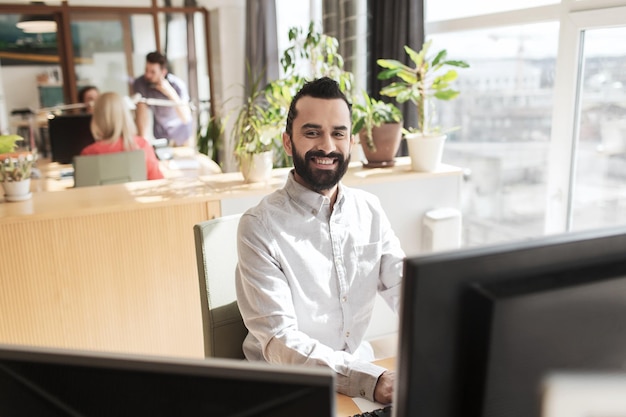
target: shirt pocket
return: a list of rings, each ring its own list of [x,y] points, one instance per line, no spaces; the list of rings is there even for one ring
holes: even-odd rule
[[[356,275],[353,278],[365,285],[373,284],[374,288],[376,288],[380,269],[380,261],[382,250],[382,245],[380,241],[363,245],[353,245],[352,254],[355,266],[355,271]]]

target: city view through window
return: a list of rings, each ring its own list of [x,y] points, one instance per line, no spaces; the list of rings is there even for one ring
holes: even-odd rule
[[[464,168],[466,174],[463,190],[464,244],[470,246],[536,237],[545,233],[548,179],[553,123],[554,93],[559,34],[559,22],[548,22],[432,35],[435,48],[448,50],[449,58],[466,60],[472,68],[460,71],[456,87],[462,92],[458,99],[438,105],[438,121],[442,126],[459,128],[448,135],[443,162]],[[572,162],[569,231],[626,223],[626,184],[626,97],[624,89],[626,82],[626,49],[618,39],[624,39],[626,28],[617,28],[582,31],[581,83],[576,122]]]

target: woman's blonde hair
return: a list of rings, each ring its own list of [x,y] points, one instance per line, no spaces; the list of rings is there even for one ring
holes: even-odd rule
[[[121,138],[125,150],[137,149],[134,139],[137,130],[129,109],[121,96],[114,92],[107,92],[100,95],[95,102],[91,122],[91,131],[95,139],[110,142],[114,142]]]

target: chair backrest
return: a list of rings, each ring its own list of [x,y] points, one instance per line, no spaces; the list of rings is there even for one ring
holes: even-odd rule
[[[73,160],[74,170],[74,183],[76,187],[100,185],[113,184],[135,181],[142,181],[147,179],[147,171],[144,151],[140,149],[114,153],[94,155],[75,156]]]
[[[242,343],[247,334],[236,300],[235,279],[235,273],[237,262],[237,228],[241,214],[236,214],[217,218],[193,225],[200,289],[205,355],[207,357],[213,357],[243,359]]]

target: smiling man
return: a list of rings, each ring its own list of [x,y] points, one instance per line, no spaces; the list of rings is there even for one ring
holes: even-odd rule
[[[363,338],[371,318],[375,297],[378,292],[396,312],[399,305],[403,252],[377,197],[363,191],[346,187],[340,181],[347,170],[354,139],[351,133],[351,106],[335,81],[326,77],[308,82],[294,97],[290,106],[283,142],[287,154],[293,157],[294,166],[284,187],[267,196],[255,207],[248,210],[241,218],[238,233],[238,265],[236,273],[238,304],[249,332],[242,348],[247,358],[271,363],[329,367],[337,373],[337,391],[350,396],[359,396],[385,404],[391,402],[394,377],[392,372],[371,363],[373,356],[371,347]]]

